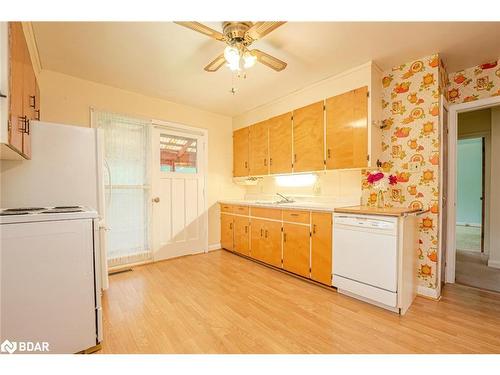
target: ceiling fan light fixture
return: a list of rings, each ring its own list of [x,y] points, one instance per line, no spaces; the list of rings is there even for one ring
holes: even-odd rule
[[[248,51],[246,51],[243,56],[244,64],[244,68],[247,69],[253,67],[257,59],[257,57],[252,54]]]
[[[227,46],[224,51],[224,57],[230,66],[237,66],[239,65],[240,55],[239,51],[236,47],[232,46]]]

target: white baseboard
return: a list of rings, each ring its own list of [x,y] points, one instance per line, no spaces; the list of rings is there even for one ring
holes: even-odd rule
[[[419,285],[417,291],[417,295],[437,300],[440,297],[438,289],[435,289]]]
[[[212,251],[221,249],[221,244],[219,243],[215,243],[217,244],[212,244],[208,246],[208,251]]]
[[[496,268],[500,269],[500,261],[490,260],[488,260],[488,267]]]

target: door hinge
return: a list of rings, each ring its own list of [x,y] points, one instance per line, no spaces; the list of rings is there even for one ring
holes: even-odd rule
[[[312,232],[310,230],[310,237],[312,237]]]
[[[371,160],[370,159],[370,155],[368,153],[367,157],[367,161]]]
[[[323,111],[326,111],[326,106],[324,103],[323,107]]]
[[[309,271],[311,274],[312,270],[311,267],[309,267]]]
[[[283,232],[283,227],[281,227],[281,232]]]
[[[326,167],[327,162],[325,158],[324,160],[324,164]]]
[[[368,90],[367,92],[367,96],[369,99],[370,95],[370,92]]]
[[[294,116],[292,114],[291,118],[292,122],[294,120]]]

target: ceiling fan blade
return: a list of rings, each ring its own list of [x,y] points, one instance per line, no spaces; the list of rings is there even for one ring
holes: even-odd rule
[[[281,60],[278,59],[268,54],[257,49],[253,50],[249,52],[256,57],[259,62],[279,72],[286,68],[287,64]]]
[[[175,21],[174,23],[185,27],[203,34],[217,40],[222,41],[225,39],[223,34],[198,22],[177,22]]]
[[[220,67],[224,65],[226,62],[224,55],[225,54],[221,54],[215,59],[207,65],[204,69],[205,71],[209,72],[213,72],[217,71]]]
[[[251,27],[247,31],[247,35],[248,35],[254,40],[260,39],[261,38],[268,34],[280,26],[286,23],[287,22],[273,21],[265,21],[261,22],[257,22]]]

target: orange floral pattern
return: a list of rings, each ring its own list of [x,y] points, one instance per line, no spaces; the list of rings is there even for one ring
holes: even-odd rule
[[[450,103],[457,103],[468,102],[489,97],[500,95],[500,59],[492,62],[483,64],[460,71],[452,73],[448,76],[449,82],[447,89],[447,97]]]
[[[448,76],[440,57],[436,54],[394,68],[390,71],[383,74],[382,85],[382,124],[385,125],[382,136],[382,171],[395,175],[398,181],[397,185],[388,187],[385,196],[386,205],[397,207],[409,207],[430,210],[419,219],[418,276],[422,285],[436,289],[438,264],[437,253],[438,224],[439,172],[439,130],[440,94],[447,94]],[[375,205],[378,197],[366,180],[367,173],[365,170],[362,184],[363,192],[363,201],[370,205]]]

